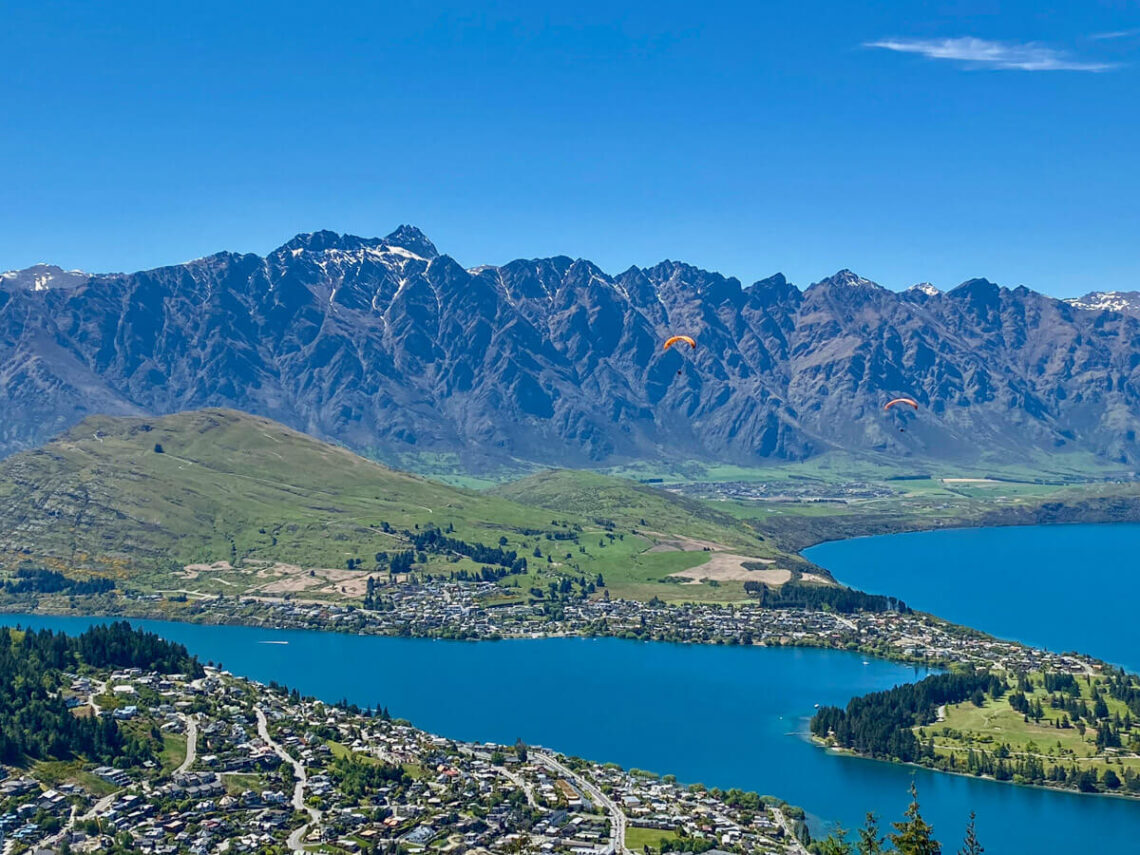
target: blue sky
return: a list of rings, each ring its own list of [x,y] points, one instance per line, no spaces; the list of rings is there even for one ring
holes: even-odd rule
[[[324,228],[373,235],[413,222],[465,266],[559,253],[591,258],[610,272],[670,257],[752,281],[779,270],[803,286],[847,266],[894,289],[925,279],[946,288],[974,275],[1065,296],[1095,289],[1140,288],[1140,0],[880,2],[797,0],[793,2],[506,2],[456,3],[70,2],[5,0],[0,35],[0,270],[46,261],[91,270],[129,270],[178,262],[222,249],[264,253],[298,232]]]

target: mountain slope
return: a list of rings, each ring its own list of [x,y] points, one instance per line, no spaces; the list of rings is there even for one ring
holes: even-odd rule
[[[91,417],[43,448],[15,455],[0,463],[0,569],[9,571],[29,563],[62,571],[108,575],[146,589],[274,595],[289,593],[361,596],[367,575],[387,576],[391,556],[411,549],[414,572],[448,575],[461,569],[476,573],[493,559],[478,559],[459,548],[414,544],[414,538],[434,528],[447,538],[513,552],[531,566],[507,579],[544,585],[547,579],[604,575],[614,593],[686,595],[674,584],[660,583],[667,574],[703,564],[711,556],[681,541],[689,534],[717,541],[712,552],[761,559],[776,553],[738,522],[691,501],[634,485],[629,485],[657,514],[653,531],[638,532],[622,520],[606,521],[588,502],[554,512],[537,504],[450,487],[398,472],[265,419],[230,410],[209,409],[154,419]],[[731,586],[722,592],[725,597],[740,596]],[[624,482],[607,478],[613,491]]]
[[[177,561],[230,559],[235,552],[262,557],[331,562],[337,567],[365,546],[391,544],[396,540],[375,529],[381,520],[398,529],[409,528],[437,512],[460,518],[472,497],[461,491],[395,471],[262,418],[225,410],[203,410],[153,420],[92,417],[45,447],[11,457],[0,464],[0,548],[98,564],[121,561],[139,564],[169,557]],[[488,518],[549,522],[545,517],[502,501],[478,499]]]
[[[554,257],[465,270],[414,228],[402,227],[384,239],[320,232],[298,236],[265,257],[227,253],[152,271],[51,281],[20,275],[0,282],[0,455],[33,446],[91,414],[156,415],[209,406],[241,408],[388,461],[447,459],[469,471],[521,462],[577,467],[645,460],[706,460],[752,465],[768,460],[797,460],[838,449],[886,460],[1030,462],[1041,455],[1072,451],[1111,464],[1134,464],[1140,427],[1140,319],[1101,308],[1076,305],[977,279],[944,293],[925,285],[896,294],[846,270],[801,291],[778,274],[744,289],[737,280],[671,261],[610,276],[586,260]],[[899,394],[914,396],[923,406],[918,413],[881,412],[882,401]],[[666,334],[690,333],[700,341],[696,351],[660,350]]]

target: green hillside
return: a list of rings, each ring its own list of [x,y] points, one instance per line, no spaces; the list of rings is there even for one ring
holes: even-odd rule
[[[502,585],[524,588],[564,576],[579,578],[603,575],[613,595],[694,599],[740,598],[740,558],[767,559],[773,552],[740,522],[698,503],[608,477],[578,473],[545,473],[487,494],[461,489],[395,471],[266,419],[214,408],[153,419],[90,418],[45,447],[0,461],[0,577],[34,565],[74,576],[105,576],[142,589],[354,600],[362,596],[368,574],[389,575],[394,555],[412,549],[416,574],[476,573],[487,564],[453,550],[415,547],[414,538],[434,527],[449,540],[513,551],[527,560],[528,571],[499,580]],[[706,566],[723,584],[704,584],[697,568]],[[693,571],[695,578],[662,582],[671,572]]]
[[[734,548],[748,550],[758,555],[768,554],[768,548],[761,537],[732,516],[715,509],[709,504],[638,484],[625,479],[587,471],[549,470],[492,489],[487,493],[529,506],[609,520],[621,527],[654,532],[682,533],[691,538],[716,542],[726,549]]]

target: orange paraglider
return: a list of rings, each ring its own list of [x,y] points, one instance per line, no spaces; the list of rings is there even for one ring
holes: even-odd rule
[[[919,410],[919,405],[914,399],[906,397],[900,397],[887,402],[884,406],[884,411],[889,411],[894,406],[901,404],[906,404],[912,406],[915,410]]]
[[[913,399],[908,397],[899,397],[891,400],[884,405],[884,412],[888,411],[893,407],[897,405],[903,404],[911,406],[917,411],[919,408],[918,402]],[[899,426],[898,430],[901,432],[906,432],[904,427]]]
[[[663,350],[667,350],[679,342],[685,342],[689,344],[692,349],[695,349],[696,343],[692,337],[684,335],[677,335],[668,338],[664,343]],[[678,370],[676,375],[681,376],[683,370]]]
[[[679,342],[685,342],[689,344],[691,348],[695,349],[696,343],[693,338],[685,335],[677,335],[669,338],[664,342],[663,350],[667,350],[675,344]]]

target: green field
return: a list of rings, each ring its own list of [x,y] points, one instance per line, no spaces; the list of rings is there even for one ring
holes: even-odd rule
[[[177,768],[186,758],[186,737],[180,734],[163,733],[163,740],[164,746],[159,759],[164,772],[169,772]]]
[[[625,836],[625,847],[636,853],[640,853],[647,847],[656,852],[661,852],[660,843],[663,839],[669,841],[676,840],[678,836],[677,831],[646,828],[633,826],[627,826]]]
[[[267,788],[268,784],[267,780],[261,775],[253,773],[225,773],[220,777],[227,794],[237,796],[248,790],[260,792]]]

